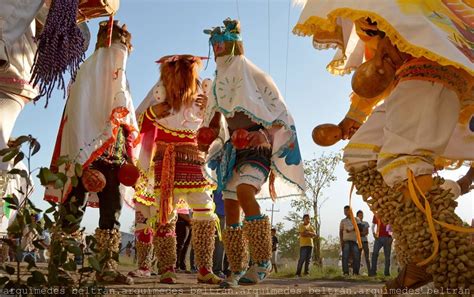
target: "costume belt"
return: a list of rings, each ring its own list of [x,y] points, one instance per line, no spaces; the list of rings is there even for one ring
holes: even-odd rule
[[[395,79],[396,83],[409,80],[423,80],[442,84],[447,88],[457,93],[458,96],[461,102],[465,100],[473,100],[474,82],[474,78],[465,71],[451,66],[443,66],[435,62],[422,58],[417,58],[409,61],[400,67],[397,71]]]
[[[194,150],[195,145],[191,145],[188,143],[171,143],[157,142],[157,152],[162,158],[162,167],[160,189],[160,224],[167,224],[169,217],[173,210],[173,199],[175,175],[175,168],[178,154],[179,155],[184,158],[185,157],[189,160],[197,160],[201,158],[203,163],[204,158],[199,155],[200,152],[196,149]]]

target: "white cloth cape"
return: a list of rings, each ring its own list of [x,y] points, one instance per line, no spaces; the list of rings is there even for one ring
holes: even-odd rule
[[[282,125],[274,136],[272,152],[271,167],[275,175],[275,189],[278,198],[291,197],[303,197],[305,189],[305,185],[302,161],[297,139],[294,121],[288,110],[282,95],[271,77],[260,69],[244,56],[240,55],[219,57],[216,59],[217,69],[212,91],[208,103],[204,120],[204,126],[208,126],[215,112],[219,112],[227,118],[231,118],[235,112],[243,112],[256,123],[268,128],[277,125]],[[211,147],[206,168],[207,175],[216,183],[216,171],[209,169],[209,162],[216,159],[223,150],[223,142],[215,141]],[[268,182],[263,186],[258,198],[265,199],[270,197]],[[226,142],[229,138],[225,125],[221,125],[221,136]]]
[[[125,73],[128,54],[127,47],[120,43],[114,43],[108,48],[100,48],[80,66],[75,82],[71,86],[69,95],[63,115],[53,160],[60,156],[68,156],[73,162],[81,164],[85,168],[101,155],[105,149],[114,144],[116,139],[117,128],[122,125],[132,132],[132,137],[138,141],[138,126],[135,116],[135,112]],[[60,191],[48,186],[46,190],[46,199],[50,199],[62,201],[66,198],[71,188],[69,181],[66,186],[65,196],[60,199]],[[121,190],[127,195],[123,196],[130,205],[133,194],[131,189],[121,185]],[[96,194],[92,193],[89,198],[89,205],[97,207],[98,199]],[[63,165],[59,167],[59,171],[64,172],[69,176],[73,173],[73,168],[67,168]]]

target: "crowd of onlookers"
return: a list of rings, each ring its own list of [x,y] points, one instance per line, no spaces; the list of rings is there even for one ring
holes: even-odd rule
[[[44,263],[48,261],[48,249],[50,242],[50,235],[48,230],[44,230],[40,235],[37,230],[30,225],[23,229],[21,238],[14,238],[5,234],[1,235],[15,241],[19,245],[23,253],[17,255],[15,251],[5,243],[1,243],[0,262],[15,261],[42,262]],[[31,214],[31,221],[37,224],[43,224],[42,217],[40,214]],[[40,249],[35,246],[35,242],[44,248]]]
[[[377,276],[377,265],[380,252],[383,248],[384,258],[384,276],[390,276],[390,269],[392,242],[391,230],[390,225],[384,225],[378,217],[374,216],[372,220],[372,228],[368,222],[364,220],[364,213],[360,209],[354,217],[349,206],[345,206],[344,209],[345,218],[341,220],[340,224],[339,233],[343,275],[348,276],[352,267],[352,275],[359,275],[361,270],[361,260],[363,255],[368,276]],[[309,215],[305,214],[298,230],[299,234],[300,253],[295,276],[300,277],[304,267],[304,275],[309,275],[309,266],[312,260],[314,243],[313,240],[317,235],[313,226]],[[368,236],[371,231],[374,238],[372,253],[370,251]]]
[[[344,212],[345,218],[340,221],[340,230],[339,234],[342,253],[342,267],[344,275],[349,275],[349,266],[352,266],[352,271],[354,275],[359,275],[360,271],[362,254],[364,255],[366,268],[369,276],[375,276],[377,273],[377,265],[380,251],[383,247],[384,257],[384,276],[390,276],[390,265],[392,242],[391,230],[390,225],[384,225],[380,219],[375,214],[372,220],[372,229],[368,222],[364,220],[364,213],[360,210],[357,212],[355,217],[353,217],[349,206],[344,206]],[[373,250],[370,258],[370,251],[368,238],[369,232],[370,228],[374,238]],[[360,239],[358,242],[357,233],[359,233]]]

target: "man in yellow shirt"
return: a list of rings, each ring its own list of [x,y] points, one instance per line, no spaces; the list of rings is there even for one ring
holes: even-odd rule
[[[303,217],[303,223],[299,226],[300,244],[300,254],[297,266],[296,276],[301,277],[301,272],[303,264],[305,264],[305,269],[304,275],[309,275],[309,266],[311,259],[312,252],[313,246],[313,239],[316,235],[315,229],[310,223],[310,217],[307,213]]]

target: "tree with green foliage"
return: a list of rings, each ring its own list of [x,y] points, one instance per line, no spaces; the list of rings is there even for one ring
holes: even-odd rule
[[[341,160],[341,156],[337,153],[332,153],[334,154],[324,155],[324,154],[317,158],[305,161],[304,166],[305,180],[307,189],[306,191],[306,195],[303,199],[293,200],[291,206],[296,209],[297,213],[305,212],[306,213],[310,213],[316,232],[316,236],[314,240],[313,258],[314,264],[318,267],[322,267],[320,228],[321,230],[321,220],[320,211],[323,204],[327,201],[328,197],[324,197],[324,189],[328,188],[337,178],[334,173],[337,166]]]
[[[283,223],[277,224],[277,232],[279,239],[279,253],[282,258],[293,259],[297,259],[299,255],[299,238],[298,227],[301,220],[298,214],[294,212],[291,212],[283,219],[292,223],[292,227],[288,230],[283,230]],[[281,228],[279,231],[279,227]]]

